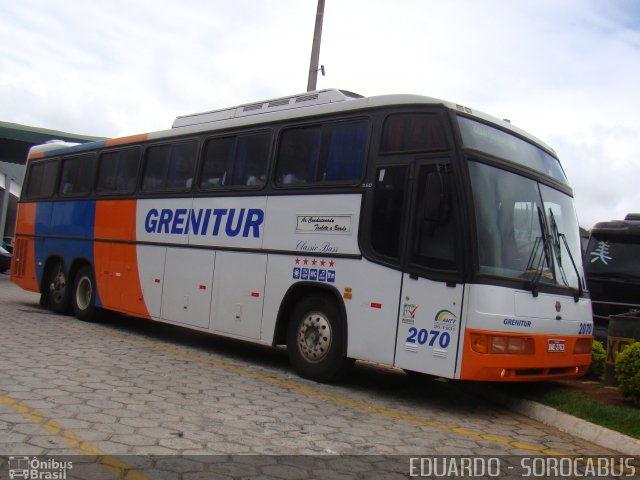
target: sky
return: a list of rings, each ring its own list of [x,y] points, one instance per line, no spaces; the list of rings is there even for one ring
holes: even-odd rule
[[[640,2],[633,0],[326,0],[320,61],[327,74],[318,78],[318,88],[341,88],[368,96],[395,93],[408,93],[440,98],[507,119],[555,148],[574,190],[579,223],[588,229],[598,221],[623,218],[627,213],[640,211]],[[176,116],[300,93],[306,89],[317,0],[51,0],[0,0],[0,120],[79,134],[112,137],[168,129]]]

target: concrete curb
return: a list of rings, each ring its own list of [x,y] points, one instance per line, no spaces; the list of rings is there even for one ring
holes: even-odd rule
[[[634,438],[575,417],[547,406],[528,400],[512,398],[498,392],[492,392],[493,400],[520,414],[541,422],[546,425],[555,427],[564,432],[574,436],[620,453],[626,455],[640,456],[640,440]]]

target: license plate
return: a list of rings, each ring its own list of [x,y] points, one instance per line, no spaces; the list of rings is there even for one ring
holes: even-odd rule
[[[565,352],[565,340],[557,340],[552,339],[548,340],[548,352],[551,353],[560,353]]]

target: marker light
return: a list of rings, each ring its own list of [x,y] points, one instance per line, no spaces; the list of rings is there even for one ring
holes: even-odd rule
[[[471,334],[471,346],[474,351],[478,353],[505,354],[510,354],[529,355],[534,353],[534,341],[532,337],[492,335]]]
[[[574,350],[574,354],[584,354],[591,353],[592,349],[592,338],[581,338],[577,339],[575,345]]]
[[[484,335],[473,333],[471,335],[471,344],[472,350],[478,353],[482,353],[484,354],[488,353],[488,341],[489,337],[486,335]]]

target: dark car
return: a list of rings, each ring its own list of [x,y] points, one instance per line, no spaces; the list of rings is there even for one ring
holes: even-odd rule
[[[624,221],[613,221],[597,223],[592,229],[584,263],[588,287],[592,299],[595,330],[594,334],[597,339],[606,341],[609,319],[609,315],[616,315],[640,310],[640,214],[628,214]]]
[[[3,273],[9,270],[12,256],[12,254],[6,250],[6,249],[1,246],[0,247],[0,273]]]

